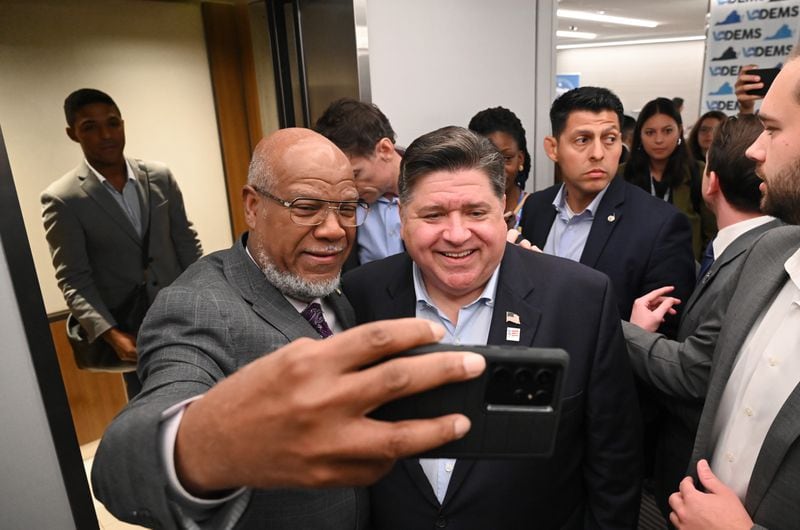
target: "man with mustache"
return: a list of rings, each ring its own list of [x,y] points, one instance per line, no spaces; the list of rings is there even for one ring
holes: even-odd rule
[[[622,102],[611,91],[596,87],[581,87],[565,93],[554,102],[550,111],[552,134],[545,139],[545,152],[558,166],[563,183],[535,193],[526,202],[520,222],[523,237],[547,253],[574,260],[607,274],[611,279],[621,317],[627,321],[634,300],[656,288],[671,285],[675,286],[674,297],[687,299],[694,285],[695,271],[691,247],[691,234],[688,222],[675,207],[650,196],[616,176],[622,149],[621,124],[624,118]],[[674,337],[678,320],[670,317],[661,327],[662,332]]]
[[[348,330],[355,322],[352,309],[338,287],[341,267],[350,249],[361,208],[348,159],[330,141],[307,129],[282,129],[257,144],[242,196],[249,230],[228,250],[216,252],[198,261],[156,299],[140,331],[142,392],[108,427],[95,456],[92,478],[95,495],[120,519],[143,526],[163,528],[241,528],[357,530],[366,528],[369,510],[365,490],[348,486],[368,484],[389,470],[395,459],[459,438],[470,428],[468,419],[458,414],[423,421],[392,424],[367,419],[364,414],[386,401],[444,383],[476,377],[484,368],[484,358],[475,354],[431,355],[404,362],[391,361],[364,369],[389,353],[442,338],[442,328],[420,321],[383,322]]]

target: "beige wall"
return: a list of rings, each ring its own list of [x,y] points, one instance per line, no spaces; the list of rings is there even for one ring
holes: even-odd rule
[[[206,253],[231,245],[231,232],[219,143],[199,4],[127,0],[2,0],[0,23],[0,125],[4,133],[21,206],[47,311],[52,312],[66,308],[56,283],[41,221],[38,195],[51,182],[77,165],[82,155],[79,146],[67,138],[62,107],[65,96],[76,88],[91,87],[107,91],[117,102],[125,119],[127,142],[126,155],[165,162],[171,168],[183,192],[188,214],[197,229]]]
[[[557,53],[557,73],[581,73],[580,82],[582,86],[601,86],[611,89],[620,97],[627,113],[635,117],[647,101],[660,96],[670,98],[678,96],[685,100],[682,116],[685,127],[691,126],[698,117],[699,111],[705,44],[704,40],[686,42],[562,50]]]

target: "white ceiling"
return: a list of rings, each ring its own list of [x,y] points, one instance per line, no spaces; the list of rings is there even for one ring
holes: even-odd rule
[[[569,30],[572,25],[574,30],[596,33],[598,38],[591,40],[568,38],[557,38],[557,44],[573,44],[636,39],[694,36],[705,34],[706,18],[709,4],[707,0],[558,0],[558,8],[565,9],[598,12],[602,11],[609,15],[652,20],[660,24],[655,28],[647,28],[558,18],[558,30]]]

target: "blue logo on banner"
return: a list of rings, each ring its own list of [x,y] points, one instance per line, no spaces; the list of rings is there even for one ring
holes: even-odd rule
[[[747,18],[749,21],[758,20],[769,20],[793,17],[797,17],[800,12],[800,6],[795,5],[793,6],[774,7],[770,8],[752,9],[747,11]]]
[[[717,25],[726,25],[740,23],[741,21],[741,17],[735,9],[734,11],[730,12],[728,16],[723,20],[715,24]],[[722,2],[719,3],[722,4]]]
[[[723,61],[728,60],[737,59],[737,54],[733,48],[734,47],[728,47],[720,56],[710,59],[713,61]]]
[[[710,100],[706,102],[706,106],[707,110],[732,111],[738,110],[738,103],[734,100],[730,101],[720,100]]]
[[[716,91],[710,92],[709,91],[709,95],[716,96],[726,95],[730,95],[734,94],[733,87],[728,82],[724,82]]]
[[[742,51],[744,57],[776,57],[789,55],[792,51],[793,45],[789,44],[784,45],[764,46],[755,46],[743,48]]]
[[[751,39],[760,39],[762,36],[761,28],[746,28],[748,29],[721,30],[713,31],[713,38],[715,41],[726,40],[735,40],[737,41]]]
[[[714,77],[719,76],[737,76],[740,72],[742,66],[736,65],[732,66],[709,66],[709,72],[710,76]]]
[[[783,24],[776,32],[774,35],[766,37],[765,40],[776,40],[792,38],[793,37],[793,33],[787,24]]]

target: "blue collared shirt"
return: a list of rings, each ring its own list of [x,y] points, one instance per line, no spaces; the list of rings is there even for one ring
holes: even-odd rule
[[[358,229],[357,237],[359,262],[363,264],[403,252],[404,248],[401,238],[400,231],[399,205],[397,196],[390,199],[382,196],[374,203],[370,204],[370,209],[365,221]]]
[[[134,172],[126,160],[127,179],[121,193],[101,174],[91,166],[87,160],[84,161],[103,186],[110,194],[126,215],[139,236],[142,236],[143,230],[141,219],[141,208],[139,196],[137,189],[137,181]]]
[[[493,273],[479,297],[474,301],[460,309],[455,324],[437,308],[427,292],[418,266],[413,263],[413,279],[416,296],[416,317],[438,323],[444,326],[446,331],[441,343],[450,344],[486,345],[490,329],[499,274],[499,265]],[[418,460],[439,502],[443,502],[457,459],[423,459]]]
[[[591,229],[595,214],[602,199],[607,190],[608,186],[599,192],[583,212],[577,214],[571,211],[566,201],[566,190],[563,183],[552,204],[557,212],[543,249],[544,253],[566,258],[574,261],[579,262]]]

